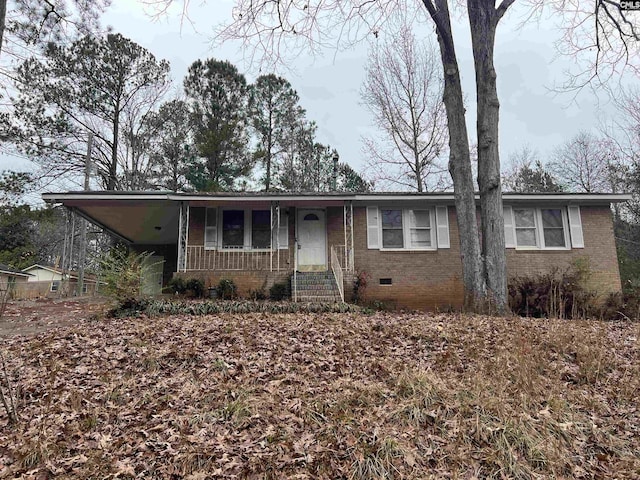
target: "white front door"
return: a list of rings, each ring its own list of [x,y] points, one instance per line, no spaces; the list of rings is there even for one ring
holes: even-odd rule
[[[326,232],[325,211],[314,209],[299,209],[297,219],[298,243],[299,247],[298,254],[298,271],[325,271],[327,267],[326,258]]]

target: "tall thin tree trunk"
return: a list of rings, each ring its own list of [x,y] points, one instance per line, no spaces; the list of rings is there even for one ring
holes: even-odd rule
[[[109,167],[109,175],[107,187],[107,190],[115,190],[117,185],[117,162],[118,158],[119,136],[119,119],[120,105],[117,101],[114,111],[113,126],[113,142],[111,152],[111,161]]]
[[[464,288],[465,292],[465,306],[474,309],[484,302],[486,287],[483,271],[476,215],[475,197],[463,98],[460,76],[455,51],[447,0],[435,0],[435,6],[428,0],[423,1],[436,26],[440,48],[444,75],[444,102],[448,120],[450,153],[449,170],[453,179],[458,229],[459,229]]]
[[[7,4],[7,0],[0,0],[0,54],[3,50],[3,44],[4,34],[6,26],[6,16]]]
[[[499,151],[499,103],[496,82],[496,73],[493,62],[496,29],[499,19],[510,3],[505,1],[500,7],[504,9],[501,14],[494,8],[495,0],[468,0],[468,12],[471,31],[476,79],[477,101],[478,174],[481,210],[482,246],[487,287],[490,301],[495,304],[499,312],[505,312],[507,308],[506,259]]]
[[[267,137],[266,159],[265,157],[266,168],[265,189],[267,191],[271,190],[270,189],[271,177],[271,169],[273,141],[272,137],[273,133],[272,109],[272,105],[269,105],[269,129]]]

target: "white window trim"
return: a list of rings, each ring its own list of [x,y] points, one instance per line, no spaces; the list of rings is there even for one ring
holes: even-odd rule
[[[204,235],[203,242],[205,250],[216,250],[219,244],[219,230],[218,226],[220,222],[220,209],[217,207],[205,207],[204,231]],[[216,240],[215,245],[207,245],[207,228],[216,228]],[[214,208],[216,212],[216,223],[215,227],[207,227],[208,221],[208,214],[209,210],[213,210]]]
[[[221,251],[268,252],[276,246],[273,244],[274,238],[271,239],[272,245],[267,248],[253,248],[252,227],[252,211],[270,211],[270,205],[266,208],[210,207],[205,207],[204,239],[203,241],[205,250],[212,251],[216,250]],[[239,247],[223,246],[223,211],[244,211],[244,231],[243,246]],[[207,209],[216,208],[216,246],[206,246],[206,240],[207,218]],[[281,211],[281,229],[286,229],[288,235],[288,214]],[[284,250],[288,249],[288,240],[286,245],[280,244],[280,249]],[[278,235],[277,231],[274,235]]]
[[[423,251],[437,251],[437,246],[435,219],[435,207],[409,207],[405,208],[396,206],[384,206],[378,206],[378,227],[379,251],[392,252]],[[404,247],[400,248],[396,247],[386,249],[383,245],[382,210],[402,210],[402,219],[403,241]],[[427,247],[414,247],[409,245],[411,240],[410,212],[416,210],[429,211],[430,225],[429,229],[430,233],[431,246]]]
[[[538,207],[518,206],[513,206],[513,218],[514,240],[516,245],[515,249],[522,251],[537,251],[541,250],[552,251],[566,251],[571,250],[571,241],[569,235],[569,224],[567,211],[567,207],[557,206],[542,206]],[[555,247],[557,246],[546,247],[544,240],[544,231],[542,219],[542,210],[555,209],[561,211],[562,218],[564,241],[565,247]],[[534,210],[534,215],[536,246],[518,246],[517,231],[517,227],[515,217],[515,210]]]

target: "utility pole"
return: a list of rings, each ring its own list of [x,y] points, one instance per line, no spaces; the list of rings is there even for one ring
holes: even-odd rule
[[[84,279],[87,243],[87,226],[84,218],[80,218],[80,242],[79,257],[78,288],[77,295],[80,296],[84,293]],[[90,181],[91,159],[93,138],[93,134],[89,133],[87,145],[87,150],[85,164],[85,168],[84,191],[89,191],[90,187]]]

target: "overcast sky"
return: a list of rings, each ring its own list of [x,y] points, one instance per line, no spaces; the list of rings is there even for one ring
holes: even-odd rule
[[[501,105],[500,116],[500,147],[503,165],[512,152],[527,144],[540,151],[543,161],[555,146],[582,130],[596,129],[603,114],[613,114],[605,96],[597,100],[590,90],[583,91],[572,103],[573,97],[567,94],[558,96],[547,90],[563,81],[563,72],[568,66],[566,59],[554,60],[553,40],[557,34],[553,29],[531,25],[524,29],[517,29],[521,13],[514,9],[498,29],[495,61],[498,77],[498,88]],[[301,105],[308,111],[308,118],[318,123],[318,140],[337,149],[342,159],[359,171],[363,166],[366,155],[362,150],[360,137],[366,133],[372,133],[370,116],[361,103],[359,92],[362,85],[368,45],[364,43],[357,48],[347,52],[327,51],[322,58],[299,58],[290,63],[292,71],[282,72],[298,92]],[[211,40],[214,26],[230,18],[233,2],[229,0],[210,0],[204,3],[192,1],[190,15],[193,25],[187,22],[180,25],[181,17],[176,9],[153,21],[137,0],[115,0],[104,18],[104,23],[150,50],[156,57],[169,60],[176,89],[181,89],[181,82],[190,64],[196,59],[212,57],[232,62],[253,81],[257,72],[245,63],[237,45],[229,44],[214,49]],[[468,106],[467,119],[471,141],[475,136],[475,87],[467,20],[463,17],[455,32],[459,59]],[[0,162],[0,168],[22,169],[24,160],[6,159]],[[423,35],[436,35],[426,27]]]

